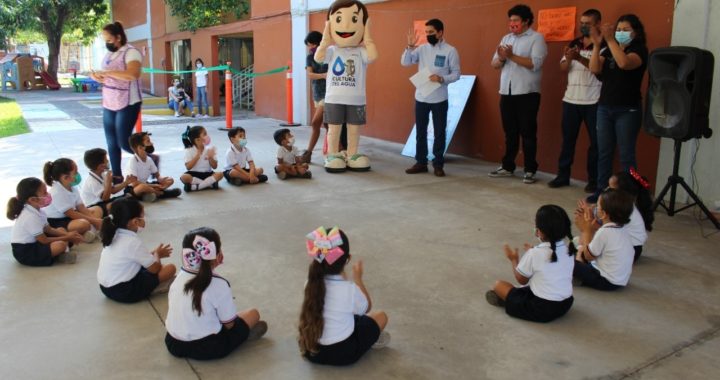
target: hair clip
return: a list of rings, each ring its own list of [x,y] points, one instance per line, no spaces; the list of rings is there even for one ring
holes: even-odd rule
[[[200,235],[196,235],[192,244],[193,248],[183,248],[182,253],[183,266],[189,269],[196,270],[200,270],[201,261],[204,260],[209,261],[217,258],[217,252],[215,243]]]
[[[342,237],[337,226],[328,231],[322,226],[306,235],[307,254],[321,264],[324,259],[330,266],[339,258],[344,255],[344,251],[340,247],[343,243]]]

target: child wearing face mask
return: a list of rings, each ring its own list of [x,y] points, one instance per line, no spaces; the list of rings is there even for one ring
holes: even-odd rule
[[[114,202],[109,216],[104,218],[101,231],[101,236],[103,247],[98,268],[97,277],[102,293],[110,299],[123,303],[134,303],[145,299],[152,293],[166,293],[176,272],[176,267],[172,264],[161,264],[161,259],[169,257],[173,251],[169,244],[160,244],[152,251],[147,251],[138,235],[145,227],[144,209],[141,203],[133,198],[126,198]]]
[[[128,160],[126,171],[130,176],[130,188],[129,193],[145,202],[153,202],[157,199],[171,198],[178,197],[181,193],[179,189],[175,188],[170,188],[174,182],[173,178],[161,176],[156,164],[151,155],[154,151],[154,146],[150,138],[150,134],[146,132],[139,132],[130,136],[129,140],[129,144],[134,153],[134,157]],[[151,175],[155,180],[150,180]]]
[[[504,307],[507,314],[514,317],[535,322],[549,322],[562,316],[568,312],[574,301],[572,293],[573,260],[576,250],[572,242],[571,223],[567,213],[558,205],[544,205],[538,209],[535,219],[535,235],[541,243],[533,247],[525,245],[526,253],[519,259],[518,249],[512,249],[506,244],[504,248],[506,256],[512,264],[514,277],[523,286],[515,287],[508,281],[496,281],[494,288],[486,292],[486,299],[491,305]],[[564,238],[568,238],[567,244]]]
[[[201,126],[188,127],[182,137],[182,141],[185,147],[185,165],[187,170],[180,178],[183,183],[186,192],[201,190],[209,188],[218,189],[219,185],[218,183],[223,177],[223,173],[212,171],[218,167],[216,148],[210,145],[211,140],[205,128]]]
[[[191,97],[185,92],[184,87],[179,78],[174,78],[172,86],[168,88],[168,108],[175,110],[175,116],[179,117],[183,115],[185,109],[189,109],[191,113],[191,117],[195,117],[195,114],[193,110],[193,105]]]
[[[205,69],[203,60],[199,58],[195,59],[196,70],[195,75],[197,90],[198,113],[201,117],[205,118],[209,117],[209,107],[206,87],[207,83],[208,71]],[[203,104],[204,106],[205,113],[203,113]]]
[[[294,145],[295,139],[290,130],[286,128],[275,131],[273,138],[279,146],[277,153],[277,157],[278,163],[275,167],[275,172],[279,179],[283,180],[289,177],[312,178],[312,174],[308,168],[308,164],[304,162],[298,150]]]
[[[7,206],[7,218],[16,221],[12,229],[11,244],[13,255],[20,264],[31,266],[51,266],[55,261],[72,264],[76,261],[76,253],[69,251],[69,245],[81,243],[84,237],[75,231],[69,232],[62,228],[53,228],[48,223],[46,215],[42,209],[52,203],[52,196],[48,194],[46,185],[38,178],[31,177],[21,180],[18,184],[16,190],[16,196],[9,200]]]
[[[113,174],[108,165],[107,151],[101,148],[94,148],[85,152],[84,157],[84,162],[89,171],[89,177],[82,182],[81,197],[84,203],[90,207],[97,206],[101,208],[103,212],[103,216],[107,216],[110,205],[113,201],[120,198],[124,195],[112,196],[128,189],[128,185],[134,180],[132,176],[128,175],[123,182],[116,184],[113,183]]]
[[[103,212],[99,206],[86,207],[81,198],[78,186],[81,181],[81,176],[77,171],[77,166],[75,162],[67,158],[61,158],[51,162],[47,162],[44,166],[44,181],[50,188],[49,193],[54,201],[43,209],[47,215],[49,225],[54,228],[62,228],[72,232],[77,232],[83,235],[85,242],[89,243],[94,241],[101,224]]]
[[[247,142],[245,129],[241,127],[235,127],[227,131],[231,145],[226,154],[226,165],[223,173],[226,180],[233,185],[239,186],[245,183],[253,184],[266,182],[269,178],[263,174],[263,169],[255,166],[252,156],[249,150],[246,146]]]

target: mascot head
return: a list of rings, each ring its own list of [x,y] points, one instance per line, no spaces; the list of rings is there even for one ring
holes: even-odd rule
[[[328,11],[327,18],[330,25],[331,34],[336,45],[340,47],[352,47],[357,46],[362,42],[368,17],[367,9],[364,4],[356,0],[338,0],[333,2]]]

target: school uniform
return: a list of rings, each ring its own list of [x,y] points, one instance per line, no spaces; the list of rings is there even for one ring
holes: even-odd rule
[[[108,216],[106,205],[113,202],[113,201],[121,198],[123,196],[112,197],[107,200],[102,200],[102,195],[104,191],[104,181],[102,178],[91,171],[83,182],[80,194],[84,204],[88,207],[99,206],[103,212],[103,216]]]
[[[629,236],[634,249],[634,261],[637,261],[642,252],[643,246],[648,237],[646,228],[645,227],[645,223],[643,218],[636,206],[633,206],[633,211],[630,217],[630,222],[622,227]]]
[[[52,197],[52,204],[42,209],[45,211],[49,225],[54,228],[67,228],[72,219],[65,214],[69,210],[75,210],[79,206],[83,205],[79,190],[77,186],[72,186],[70,190],[67,190],[63,185],[55,181],[55,185],[50,187],[49,193]]]
[[[582,280],[582,285],[601,290],[615,290],[626,286],[631,275],[634,252],[630,237],[625,229],[614,223],[610,222],[602,225],[593,238],[588,247],[595,260],[590,263],[575,262],[573,276]]]
[[[292,165],[296,164],[296,157],[300,155],[299,151],[297,147],[292,146],[289,150],[282,145],[278,147],[277,156],[278,159],[282,159],[283,163],[287,165]]]
[[[517,272],[529,279],[527,286],[512,289],[506,299],[506,313],[514,317],[537,322],[549,322],[565,314],[573,304],[572,287],[572,279],[574,258],[568,254],[568,248],[564,242],[560,241],[556,243],[555,253],[557,258],[556,262],[551,262],[552,249],[549,242],[544,242],[526,252],[521,259],[516,268]]]
[[[134,157],[129,160],[127,165],[126,172],[131,175],[135,176],[140,183],[149,183],[150,176],[157,176],[158,172],[158,169],[154,161],[153,161],[148,155],[144,161],[135,154]]]
[[[200,158],[192,168],[185,172],[193,177],[203,180],[213,175],[213,169],[210,164],[208,156],[208,151],[211,146],[205,146]],[[185,151],[184,162],[186,163],[191,161],[195,157],[197,153],[197,148],[193,146],[194,147],[186,148]]]
[[[323,313],[323,332],[318,342],[318,352],[314,354],[310,353],[306,354],[306,358],[313,363],[333,365],[348,365],[357,361],[364,353],[368,351],[379,338],[381,330],[377,323],[371,318],[365,315],[369,305],[366,297],[355,283],[344,279],[341,275],[326,275],[325,280],[326,290]]]
[[[110,245],[102,249],[97,276],[101,291],[109,298],[122,303],[133,303],[145,299],[159,284],[158,274],[151,273],[146,269],[156,262],[155,256],[147,250],[135,232],[122,228],[118,228]]]
[[[43,244],[37,241],[37,236],[44,234],[44,228],[48,225],[47,216],[43,210],[39,210],[27,204],[26,204],[16,220],[11,233],[11,244],[13,255],[18,262],[24,265],[33,266],[51,266],[54,262],[49,244]]]
[[[226,153],[226,164],[223,172],[225,179],[229,181],[233,179],[230,176],[230,172],[235,165],[239,165],[241,169],[242,168],[249,171],[249,163],[254,161],[251,153],[248,148],[243,148],[239,150],[234,146],[232,144]]]
[[[207,360],[225,357],[247,339],[250,331],[249,326],[237,315],[237,311],[228,281],[214,273],[209,285],[202,294],[202,312],[199,316],[197,311],[193,309],[193,291],[186,293],[184,289],[186,283],[194,278],[198,273],[183,267],[168,291],[168,313],[165,323],[167,331],[165,339],[166,347],[171,354],[178,357],[185,357],[198,360]],[[235,321],[234,325],[231,329],[227,329],[222,325]]]

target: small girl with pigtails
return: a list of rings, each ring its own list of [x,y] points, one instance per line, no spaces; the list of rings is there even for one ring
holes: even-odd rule
[[[486,293],[486,299],[491,305],[504,307],[508,315],[518,318],[538,322],[549,322],[566,314],[573,304],[572,279],[576,249],[572,242],[571,223],[567,214],[561,207],[554,205],[544,205],[537,210],[535,221],[535,235],[541,243],[535,247],[525,246],[527,252],[519,259],[518,249],[511,249],[506,243],[504,247],[505,253],[512,265],[515,278],[520,284],[528,286],[515,287],[507,281],[496,281],[494,288]],[[567,246],[565,240],[566,236],[568,240]]]
[[[188,127],[182,136],[182,141],[185,148],[185,166],[187,170],[180,178],[186,192],[201,190],[208,188],[217,189],[219,188],[218,182],[223,178],[223,172],[214,172],[218,165],[216,148],[210,145],[211,139],[204,127],[200,126]]]
[[[258,309],[249,309],[238,313],[233,298],[229,282],[213,272],[224,260],[219,234],[211,228],[203,227],[188,232],[183,239],[182,261],[183,265],[176,279],[170,288],[165,343],[168,350],[173,356],[201,360],[207,360],[221,358],[226,356],[247,340],[257,340],[267,332],[267,322],[260,320]]]
[[[383,348],[390,342],[390,335],[384,330],[388,320],[386,313],[379,311],[370,313],[371,301],[369,294],[362,280],[363,266],[360,260],[352,266],[352,281],[343,269],[351,258],[348,238],[343,231],[335,227],[330,230],[320,227],[306,236],[308,254],[313,260],[310,265],[299,322],[299,343],[301,354],[311,362],[318,364],[337,365],[348,365],[354,363],[371,348]]]

